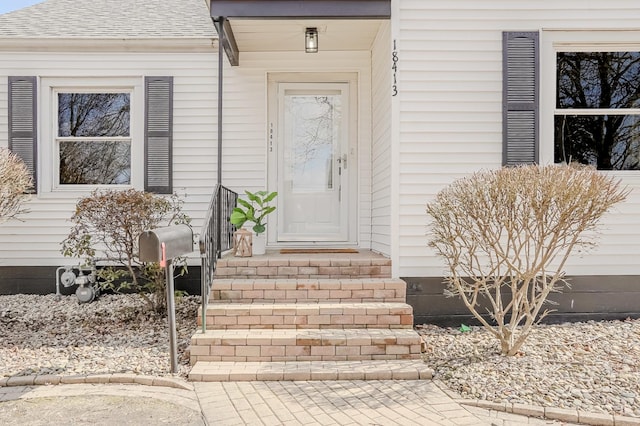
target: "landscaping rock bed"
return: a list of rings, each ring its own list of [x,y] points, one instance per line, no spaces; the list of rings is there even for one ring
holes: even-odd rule
[[[585,411],[640,417],[640,320],[628,320],[538,326],[516,357],[499,356],[499,345],[496,339],[480,327],[472,327],[470,332],[427,325],[416,327],[426,343],[425,361],[436,371],[436,377],[464,398],[565,408],[575,408]],[[129,373],[170,376],[167,318],[147,312],[143,301],[137,296],[103,295],[95,303],[79,304],[74,296],[64,296],[58,301],[55,296],[14,295],[0,297],[0,377],[51,374],[69,375],[82,374]],[[177,303],[179,375],[185,377],[189,371],[188,350],[189,339],[196,329],[196,315],[199,304],[199,297],[183,297]]]
[[[170,375],[168,324],[167,316],[158,316],[147,311],[143,300],[138,295],[102,295],[96,302],[79,305],[75,296],[64,296],[58,301],[55,295],[12,295],[0,297],[0,377],[21,375],[131,373],[154,375]],[[179,370],[180,375],[186,376],[189,369],[189,358],[186,352],[190,338],[196,328],[196,316],[200,298],[190,296],[181,298],[176,303],[176,315]]]
[[[640,320],[570,323],[558,325],[542,325],[534,330],[517,356],[507,357],[499,355],[499,344],[497,339],[480,327],[472,327],[470,333],[451,328],[443,328],[427,325],[416,327],[426,343],[425,361],[435,370],[435,379],[442,380],[445,384],[464,398],[578,409],[591,412],[615,414],[640,417]]]

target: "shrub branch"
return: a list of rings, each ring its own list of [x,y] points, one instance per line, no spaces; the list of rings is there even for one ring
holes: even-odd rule
[[[173,224],[188,223],[190,219],[181,211],[181,203],[176,196],[164,197],[130,189],[125,191],[115,190],[96,190],[89,196],[79,200],[71,220],[74,224],[67,237],[62,243],[62,251],[65,256],[81,258],[86,263],[95,263],[98,259],[108,264],[98,270],[101,287],[117,291],[132,291],[141,295],[147,303],[149,308],[159,313],[165,310],[165,285],[164,270],[156,263],[139,261],[138,237],[143,231]]]
[[[16,218],[27,211],[21,207],[30,197],[27,192],[33,185],[31,174],[21,159],[6,148],[0,148],[0,223]]]
[[[517,353],[534,326],[553,310],[544,309],[549,293],[561,291],[568,284],[564,274],[565,265],[574,249],[588,249],[594,246],[597,226],[602,216],[614,205],[624,200],[629,192],[620,188],[620,183],[592,168],[564,165],[560,166],[524,166],[477,173],[467,178],[456,181],[437,195],[435,200],[427,206],[427,212],[432,219],[429,244],[445,261],[448,268],[446,279],[448,294],[460,296],[464,304],[479,322],[500,340],[502,353],[509,356]],[[480,313],[480,306],[486,306],[490,320]]]

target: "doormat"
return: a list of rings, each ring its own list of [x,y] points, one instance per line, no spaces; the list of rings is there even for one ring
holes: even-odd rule
[[[328,248],[314,248],[310,249],[281,249],[280,252],[282,254],[321,254],[344,253],[359,253],[358,249],[346,248],[334,248],[336,249]]]

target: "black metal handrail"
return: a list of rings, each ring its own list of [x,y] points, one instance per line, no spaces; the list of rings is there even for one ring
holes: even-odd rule
[[[237,228],[228,221],[233,209],[236,205],[238,194],[223,186],[218,184],[215,189],[213,196],[211,200],[199,238],[199,246],[201,258],[201,282],[202,304],[202,331],[206,333],[206,310],[210,291],[215,271],[217,259],[221,258],[223,252],[233,247],[233,234]]]

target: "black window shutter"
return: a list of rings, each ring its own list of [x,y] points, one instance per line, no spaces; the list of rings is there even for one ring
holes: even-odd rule
[[[35,76],[20,77],[8,76],[8,148],[19,157],[21,158],[33,176],[34,192],[37,186],[37,81]]]
[[[173,77],[145,77],[145,84],[145,191],[166,194],[172,193],[172,176],[173,172],[172,161],[173,126]]]
[[[539,133],[538,129],[539,115],[539,39],[538,32],[503,32],[503,165],[508,166],[523,164],[539,163]]]

